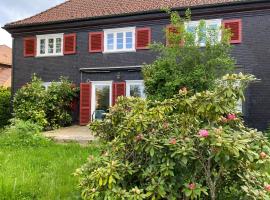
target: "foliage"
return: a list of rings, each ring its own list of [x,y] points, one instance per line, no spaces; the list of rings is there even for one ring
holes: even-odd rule
[[[50,143],[46,146],[37,146],[33,147],[25,146],[18,147],[14,146],[0,146],[0,200],[57,200],[63,199],[68,200],[80,199],[80,192],[76,184],[78,183],[78,178],[72,174],[75,170],[77,168],[84,163],[90,153],[96,155],[99,153],[99,144],[92,144],[86,147],[83,147],[77,144],[58,144]],[[5,136],[0,134],[0,138]]]
[[[72,113],[71,108],[70,106],[73,99],[76,98],[77,92],[77,88],[72,86],[71,81],[70,83],[67,79],[61,78],[59,83],[53,82],[51,86],[48,87],[46,102],[46,118],[49,123],[49,126],[55,128],[66,126],[71,124],[72,120]]]
[[[45,146],[49,144],[49,140],[48,140],[41,135],[40,132],[43,128],[38,125],[37,125],[30,121],[25,121],[14,119],[16,120],[13,120],[11,125],[4,130],[1,134],[0,141],[0,146],[5,147],[3,146],[14,147],[18,147],[29,146],[33,147],[38,146]]]
[[[11,95],[10,88],[1,87],[0,85],[0,128],[3,127],[8,124],[8,122],[11,117]]]
[[[222,80],[218,82],[213,90],[196,93],[190,92],[185,89],[179,91],[179,94],[162,102],[132,98],[120,98],[117,105],[112,108],[104,121],[97,121],[89,125],[92,131],[109,142],[101,157],[90,157],[89,161],[76,172],[81,178],[80,185],[82,189],[82,198],[87,199],[171,199],[209,199],[213,200],[248,199],[265,200],[270,199],[269,175],[265,172],[270,160],[270,145],[261,132],[245,127],[241,119],[237,117],[235,107],[238,100],[244,97],[243,91],[250,81],[254,80],[253,76],[238,74],[224,76]]]
[[[171,24],[176,30],[172,32],[165,30],[170,45],[165,45],[161,43],[152,44],[152,50],[158,53],[159,57],[152,64],[146,65],[143,69],[143,73],[146,93],[148,98],[154,100],[163,100],[167,98],[171,98],[178,93],[179,88],[186,87],[191,91],[198,92],[213,88],[215,80],[232,71],[235,67],[235,60],[230,56],[231,47],[228,41],[230,34],[227,30],[221,29],[206,28],[205,21],[201,21],[197,29],[193,32],[185,28],[186,23],[190,22],[190,11],[188,10],[185,18],[181,18],[177,12],[171,12]],[[201,47],[201,43],[205,40],[205,47]],[[219,34],[221,30],[223,32],[221,39]]]
[[[49,86],[47,91],[42,84],[42,80],[38,78],[34,75],[31,82],[26,85],[17,91],[14,98],[14,114],[15,118],[21,119],[26,121],[30,120],[36,123],[44,128],[57,128],[62,126],[66,126],[71,124],[72,120],[71,101],[77,96],[77,88],[73,86],[71,82],[64,78],[60,78],[60,82],[54,82]]]
[[[46,91],[44,87],[42,85],[42,80],[34,75],[31,82],[27,84],[17,91],[14,97],[14,110],[13,108],[15,118],[20,119],[26,121],[30,120],[40,126],[44,127],[48,125],[48,122],[46,118]]]

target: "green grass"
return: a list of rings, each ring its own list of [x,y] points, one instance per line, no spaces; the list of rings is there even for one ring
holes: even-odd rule
[[[78,178],[73,175],[76,169],[86,162],[87,158],[90,154],[98,155],[99,149],[97,144],[93,144],[86,147],[82,147],[76,144],[61,145],[52,143],[47,146],[39,147],[0,147],[0,200],[33,200],[37,199],[48,200],[57,200],[76,199],[80,199],[80,192],[78,188]]]

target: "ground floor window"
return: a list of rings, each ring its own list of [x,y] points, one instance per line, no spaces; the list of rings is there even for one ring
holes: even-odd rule
[[[145,98],[146,96],[144,90],[145,90],[144,88],[144,84],[142,80],[129,80],[127,81],[126,82],[126,96],[138,97]]]

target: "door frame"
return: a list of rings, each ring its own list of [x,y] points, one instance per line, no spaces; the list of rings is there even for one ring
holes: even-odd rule
[[[110,87],[109,102],[109,107],[113,106],[112,105],[112,91],[113,93],[112,89],[113,81],[91,81],[92,86],[91,97],[91,116],[90,116],[93,121],[94,119],[94,118],[93,114],[95,110],[96,106],[96,86],[108,86]],[[93,120],[92,118],[93,115]]]

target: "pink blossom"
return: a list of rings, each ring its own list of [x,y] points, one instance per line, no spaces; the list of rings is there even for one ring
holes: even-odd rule
[[[209,136],[209,132],[208,131],[203,129],[204,130],[200,130],[199,132],[199,136],[202,137],[207,138]]]
[[[265,186],[265,190],[268,192],[270,192],[270,185],[266,185],[268,186]]]
[[[196,184],[194,183],[190,183],[188,187],[191,191],[192,190],[196,189]]]
[[[235,120],[236,119],[236,115],[234,114],[228,114],[227,117],[228,120]]]
[[[175,145],[177,142],[177,140],[173,138],[173,139],[170,140],[170,144]]]

